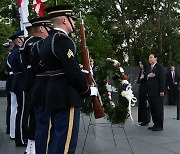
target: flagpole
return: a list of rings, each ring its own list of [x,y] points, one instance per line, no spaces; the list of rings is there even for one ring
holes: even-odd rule
[[[23,24],[28,22],[29,10],[28,11],[29,0],[18,0],[18,7],[20,18],[20,24],[21,30],[24,30],[24,35],[25,37],[28,36],[28,33],[25,27],[25,24]]]

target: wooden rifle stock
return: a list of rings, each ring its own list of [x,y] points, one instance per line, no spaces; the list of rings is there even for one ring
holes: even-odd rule
[[[88,84],[91,86],[93,86],[93,81],[92,76],[90,72],[89,56],[86,44],[85,33],[83,20],[81,18],[80,29],[81,39],[82,51],[83,67],[83,69],[88,71],[89,72],[88,75]],[[105,116],[105,113],[97,97],[98,96],[92,96],[93,100],[93,105],[94,115],[96,119],[101,118]]]

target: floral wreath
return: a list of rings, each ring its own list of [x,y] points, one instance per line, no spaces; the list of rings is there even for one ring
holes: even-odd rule
[[[123,68],[121,67],[119,62],[116,60],[109,58],[106,59],[106,60],[101,63],[100,64],[97,69],[96,76],[96,81],[98,86],[99,94],[100,94],[104,109],[108,119],[112,124],[124,124],[126,119],[130,116],[131,119],[133,120],[131,113],[131,106],[134,106],[136,101],[137,101],[136,97],[134,97],[131,84],[128,81],[126,76],[125,76]],[[85,106],[82,110],[87,114],[91,112],[92,112],[92,103],[89,103],[89,101],[86,101]],[[112,92],[116,92],[117,93],[117,97],[118,98],[113,101],[111,96]],[[114,87],[112,87],[109,83],[110,80],[114,82]]]

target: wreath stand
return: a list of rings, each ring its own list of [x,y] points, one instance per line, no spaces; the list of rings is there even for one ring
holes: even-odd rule
[[[83,145],[82,154],[84,153],[84,150],[86,145],[87,139],[89,132],[90,125],[91,127],[92,125],[93,133],[96,139],[96,134],[94,130],[94,126],[100,126],[101,124],[104,125],[110,124],[110,126],[113,138],[114,146],[116,147],[117,144],[116,143],[115,137],[113,129],[114,128],[122,128],[127,141],[132,154],[133,154],[133,151],[129,140],[125,129],[124,126],[120,126],[120,125],[116,127],[113,127],[113,124],[111,123],[97,123],[93,124],[92,119],[93,114],[92,113],[89,117],[89,121],[87,131],[86,131],[83,117],[83,115],[81,115],[83,122],[85,132],[86,132],[85,137],[84,143]],[[109,127],[107,126],[101,126],[104,127]]]
[[[100,64],[97,71],[98,72],[96,80],[97,80],[101,92],[105,94],[107,90],[107,96],[104,96],[104,102],[109,103],[114,107],[110,109],[108,113],[107,113],[110,118],[112,122],[108,123],[96,123],[94,124],[92,120],[92,113],[89,117],[89,121],[87,130],[85,135],[84,146],[83,144],[82,154],[83,154],[87,139],[89,133],[89,129],[91,125],[92,126],[95,138],[96,138],[96,135],[94,130],[94,126],[96,126],[102,124],[101,126],[104,127],[109,127],[110,124],[110,126],[113,137],[114,146],[116,147],[116,142],[114,133],[113,128],[118,128],[122,128],[127,141],[132,154],[133,154],[133,151],[125,129],[124,126],[125,125],[121,126],[120,125],[119,123],[124,123],[125,119],[127,115],[127,111],[129,113],[131,118],[131,110],[130,108],[132,104],[130,104],[131,100],[134,103],[137,99],[134,97],[131,85],[128,81],[126,76],[124,75],[124,71],[122,67],[120,67],[120,63],[116,60],[114,59],[108,58]],[[112,100],[111,93],[109,93],[108,82],[109,79],[112,79],[115,85],[118,85],[115,88],[119,95],[118,99],[115,104]],[[113,122],[119,124],[119,126],[115,127],[113,126]],[[93,77],[94,83],[94,85],[98,86],[97,85]],[[110,108],[107,105],[105,110]],[[123,118],[119,119],[120,115]],[[101,96],[99,99],[101,100]],[[83,123],[84,125],[84,120]],[[85,129],[85,124],[84,127]]]

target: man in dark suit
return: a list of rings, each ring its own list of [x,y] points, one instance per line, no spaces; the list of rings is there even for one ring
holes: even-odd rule
[[[94,64],[94,59],[90,58],[90,70],[91,74],[95,80],[96,75],[95,77],[96,69],[96,68]]]
[[[179,82],[179,75],[175,70],[175,66],[171,66],[171,70],[167,73],[166,78],[166,84],[168,92],[168,99],[169,105],[176,105],[177,101],[178,90]]]
[[[54,29],[50,35],[45,39],[40,48],[39,54],[41,59],[43,63],[47,69],[46,75],[50,76],[46,89],[45,104],[45,111],[50,112],[51,114],[51,121],[52,127],[50,137],[48,153],[51,154],[69,153],[74,154],[76,149],[77,142],[79,129],[80,112],[80,108],[84,103],[83,97],[84,97],[97,94],[97,91],[93,94],[91,90],[95,87],[89,88],[85,74],[82,73],[77,60],[77,53],[75,44],[71,38],[68,35],[74,31],[75,25],[75,17],[73,11],[73,5],[58,5],[51,7],[47,8],[46,10],[51,19],[50,19],[54,26]]]
[[[163,104],[163,99],[165,92],[165,72],[162,66],[157,62],[158,58],[158,56],[156,53],[152,52],[149,57],[149,61],[150,65],[147,70],[147,75],[146,73],[147,81],[146,85],[147,87],[148,99],[149,99],[151,115],[152,115],[152,119],[154,124],[153,126],[148,128],[149,129],[155,131],[159,131],[163,130],[164,111]]]

